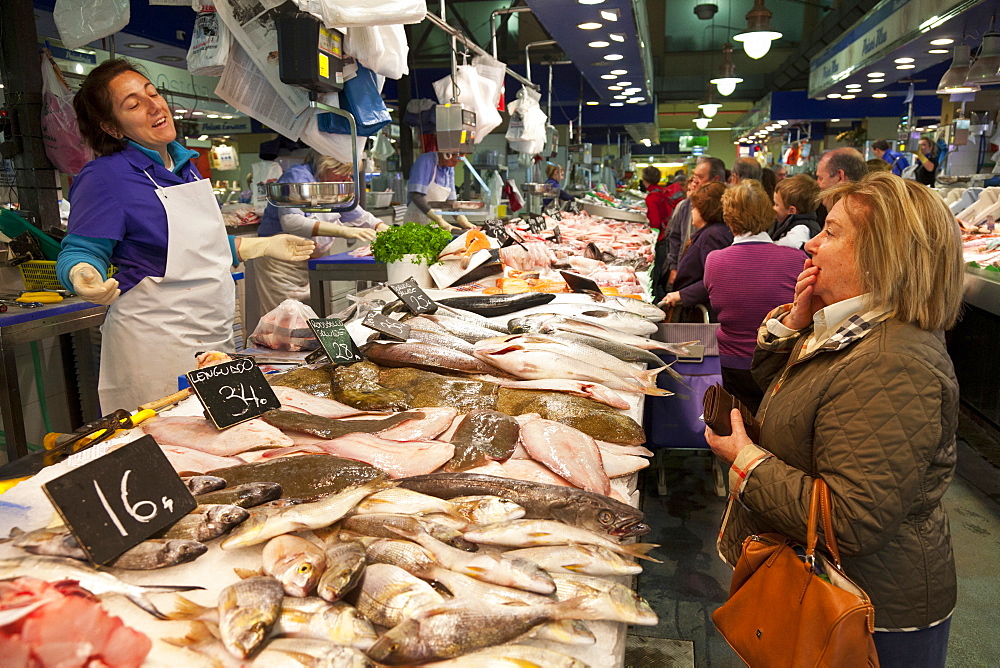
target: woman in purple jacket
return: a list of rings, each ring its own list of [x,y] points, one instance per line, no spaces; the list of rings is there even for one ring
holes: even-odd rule
[[[718,182],[711,182],[700,187],[690,196],[692,224],[696,229],[678,262],[677,273],[673,283],[674,291],[667,294],[659,305],[663,307],[693,307],[699,304],[709,305],[709,296],[703,279],[706,258],[710,252],[729,246],[733,240],[733,236],[724,221],[722,201],[726,186]],[[687,309],[674,308],[670,320],[674,322],[684,322]]]
[[[728,188],[722,198],[723,217],[734,238],[731,246],[710,253],[705,262],[704,281],[713,310],[717,313],[720,326],[717,336],[724,388],[756,413],[764,393],[751,376],[750,367],[756,343],[757,331],[766,315],[775,308],[792,300],[797,277],[801,271],[806,255],[801,249],[776,245],[767,232],[773,221],[773,212],[770,199],[759,182],[752,180],[743,180]]]

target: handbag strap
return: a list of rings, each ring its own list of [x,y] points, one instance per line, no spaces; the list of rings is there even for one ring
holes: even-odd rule
[[[818,539],[818,522],[822,521],[826,545],[835,566],[840,570],[841,564],[840,557],[832,522],[832,509],[829,489],[825,481],[820,478],[814,478],[807,523],[806,560],[812,566],[815,561],[815,550]]]

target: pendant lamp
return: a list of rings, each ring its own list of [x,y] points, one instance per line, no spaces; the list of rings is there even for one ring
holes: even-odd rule
[[[720,67],[720,72],[721,76],[711,80],[710,83],[715,84],[719,93],[725,97],[733,93],[737,84],[745,81],[735,75],[735,65],[732,58],[733,50],[733,46],[728,42],[723,45],[723,61]]]
[[[966,83],[970,85],[991,85],[1000,83],[1000,32],[991,31],[984,34],[979,56],[969,68]]]
[[[975,92],[980,90],[980,85],[973,83],[966,83],[969,74],[971,53],[969,46],[963,43],[955,46],[952,64],[942,77],[936,90],[937,94],[951,94]]]
[[[708,118],[713,118],[722,106],[722,104],[716,102],[713,89],[710,86],[704,100],[697,105],[699,109],[701,109],[704,116]]]
[[[772,41],[782,37],[782,33],[771,30],[770,25],[772,14],[765,6],[765,0],[754,0],[754,5],[745,17],[747,21],[747,31],[734,36],[734,40],[743,42],[746,54],[753,59],[758,59],[764,56],[769,51]]]
[[[712,119],[703,117],[697,117],[693,119],[694,124],[699,128],[697,129],[704,130],[708,126]]]

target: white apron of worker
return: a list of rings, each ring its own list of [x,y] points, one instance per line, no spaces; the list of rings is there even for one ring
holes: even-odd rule
[[[196,368],[195,353],[211,350],[234,352],[235,289],[230,270],[232,257],[223,219],[209,180],[205,179],[163,188],[149,177],[157,187],[157,195],[166,211],[168,230],[166,269],[163,277],[146,277],[110,306],[102,331],[102,347],[99,389],[101,408],[105,414],[120,408],[134,411],[140,404],[177,392],[177,377]]]
[[[451,188],[438,184],[433,177],[425,195],[426,201],[432,210],[439,210],[451,197]],[[426,225],[433,222],[411,201],[408,205],[406,213],[406,222],[411,221]]]
[[[249,260],[253,267],[254,285],[257,291],[261,315],[268,313],[286,299],[293,299],[308,304],[310,299],[310,289],[308,261],[290,261],[264,256]],[[348,247],[346,238],[317,236],[312,238],[317,246],[310,259],[315,259],[347,251]],[[339,216],[329,216],[325,214],[313,214],[317,219],[329,222],[340,222]]]

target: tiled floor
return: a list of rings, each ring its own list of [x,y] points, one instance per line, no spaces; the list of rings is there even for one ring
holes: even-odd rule
[[[667,472],[668,494],[658,496],[653,471],[646,471],[643,507],[653,532],[643,540],[663,545],[653,553],[664,561],[663,565],[646,562],[638,583],[639,593],[649,601],[661,619],[657,627],[632,627],[631,634],[683,640],[694,642],[694,666],[724,668],[743,665],[714,628],[710,615],[727,597],[731,570],[717,557],[715,541],[726,499],[714,495],[708,457],[681,456],[670,459]],[[953,535],[959,582],[959,596],[951,630],[948,665],[957,667],[996,666],[1000,655],[1000,581],[996,564],[1000,546],[1000,470],[963,441],[959,445],[959,471],[945,498]],[[673,665],[691,665],[683,661]]]

